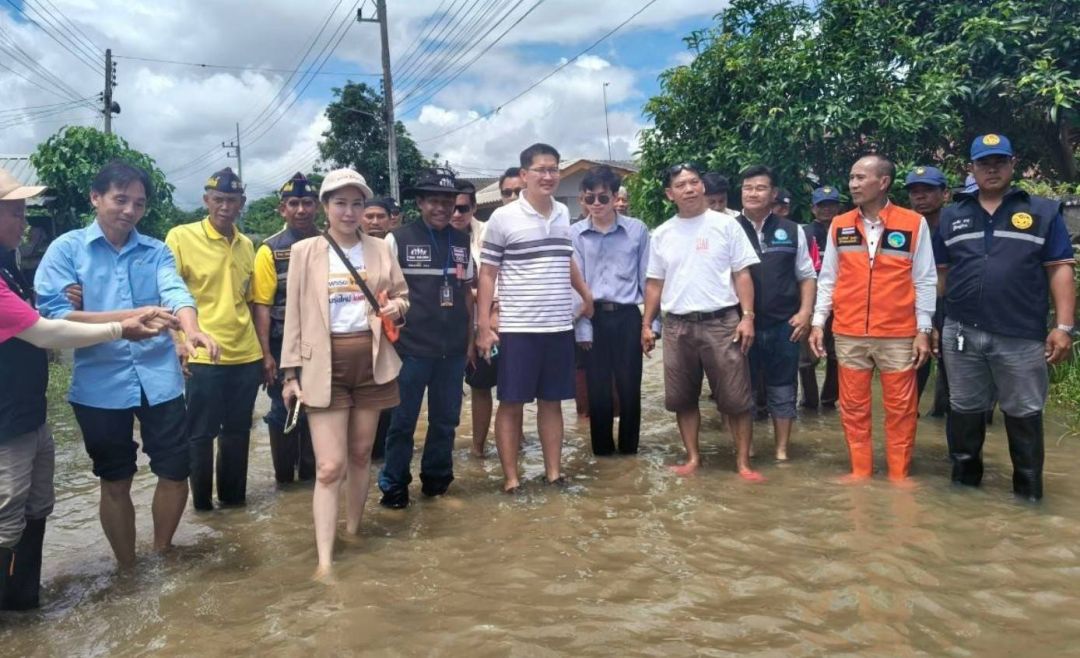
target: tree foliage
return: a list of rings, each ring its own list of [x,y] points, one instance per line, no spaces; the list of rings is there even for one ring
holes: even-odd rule
[[[861,153],[876,149],[893,159],[902,170],[917,163],[941,165],[959,180],[972,137],[985,132],[1001,132],[1011,137],[1025,171],[1043,178],[1078,182],[1076,167],[1078,114],[1075,106],[1080,93],[1080,0],[944,0],[940,2],[835,0],[807,3],[791,0],[733,0],[712,25],[684,39],[695,57],[692,63],[662,73],[662,93],[646,102],[645,113],[655,124],[641,134],[641,172],[631,189],[634,212],[655,223],[672,211],[663,199],[660,180],[664,166],[690,160],[730,175],[755,162],[770,164],[804,209],[815,181],[844,187],[850,165]]]
[[[62,233],[88,224],[95,216],[90,200],[91,181],[104,164],[116,158],[145,170],[150,174],[154,194],[148,200],[147,212],[139,226],[140,232],[162,239],[174,222],[175,212],[172,200],[173,187],[151,157],[130,147],[126,141],[114,134],[106,134],[92,127],[68,126],[38,146],[30,158],[43,184],[50,188],[49,195],[53,197],[51,208],[56,221],[57,232]]]
[[[348,82],[344,88],[335,88],[333,92],[336,100],[327,107],[326,114],[330,122],[330,129],[323,133],[324,140],[320,144],[321,157],[332,167],[350,167],[361,173],[376,194],[389,195],[387,130],[383,118],[383,99],[381,94],[367,84]],[[402,189],[422,168],[432,166],[422,155],[402,123],[395,122],[399,175]]]

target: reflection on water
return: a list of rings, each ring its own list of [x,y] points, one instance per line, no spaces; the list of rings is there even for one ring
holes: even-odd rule
[[[96,483],[78,441],[62,445],[58,459],[58,504],[47,535],[44,610],[0,619],[0,653],[13,656],[88,655],[355,654],[368,651],[390,655],[720,655],[740,653],[781,656],[1065,655],[1080,642],[1080,572],[1079,441],[1059,438],[1064,426],[1048,422],[1046,501],[1037,508],[1011,500],[1007,449],[1000,420],[991,428],[984,490],[960,492],[949,485],[940,420],[922,419],[912,489],[899,489],[880,479],[862,487],[835,484],[847,461],[836,413],[807,414],[796,427],[791,464],[772,464],[770,427],[757,423],[758,464],[769,482],[747,485],[734,476],[731,444],[711,411],[702,430],[706,468],[695,477],[681,480],[666,472],[682,453],[673,417],[662,409],[660,361],[648,360],[641,456],[595,460],[588,451],[587,421],[574,423],[572,402],[567,404],[566,491],[541,485],[542,463],[532,417],[527,420],[526,496],[503,496],[497,459],[470,459],[466,408],[455,454],[457,479],[448,498],[416,501],[406,512],[385,510],[371,498],[360,541],[340,546],[335,588],[310,582],[315,562],[309,488],[275,489],[265,432],[258,422],[246,509],[184,516],[175,556],[142,558],[137,575],[118,575],[97,521]],[[141,554],[149,552],[151,479],[144,468],[136,482]]]

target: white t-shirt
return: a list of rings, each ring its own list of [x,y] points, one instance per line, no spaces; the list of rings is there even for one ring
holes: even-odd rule
[[[352,279],[346,266],[333,249],[330,247],[328,275],[330,330],[332,334],[342,334],[369,330],[368,311],[369,305],[361,289]],[[351,263],[361,277],[366,277],[363,254],[362,243],[358,243],[349,249],[343,250]]]
[[[739,304],[733,285],[732,274],[760,262],[750,241],[736,220],[724,214],[708,210],[704,214],[691,218],[673,217],[655,230],[651,239],[647,278],[664,280],[660,309],[666,313],[682,314],[713,311]]]

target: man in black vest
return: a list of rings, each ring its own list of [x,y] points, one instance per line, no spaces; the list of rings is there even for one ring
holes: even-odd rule
[[[838,365],[835,353],[835,342],[832,334],[830,317],[825,326],[826,370],[825,379],[819,392],[816,370],[818,360],[813,354],[807,341],[803,341],[801,351],[799,376],[803,391],[801,406],[805,408],[817,409],[820,403],[823,407],[831,408],[835,407],[839,392]],[[826,185],[813,190],[811,199],[812,203],[811,209],[814,221],[802,227],[809,246],[816,271],[820,269],[827,241],[829,228],[833,219],[840,212],[840,197],[838,189],[833,186]]]
[[[264,419],[268,427],[275,478],[280,485],[290,483],[298,476],[301,481],[313,480],[315,474],[315,461],[306,418],[302,418],[291,432],[285,433],[288,412],[282,400],[282,387],[278,365],[281,353],[286,299],[286,285],[291,247],[296,242],[319,234],[315,221],[318,211],[318,191],[299,171],[280,188],[278,211],[285,220],[285,228],[264,241],[256,253],[252,280],[253,320],[263,354],[264,385],[271,400],[271,409]]]
[[[1004,135],[988,134],[975,138],[971,148],[971,167],[978,189],[957,194],[956,202],[943,210],[934,240],[935,257],[939,270],[939,284],[944,286],[946,317],[941,340],[950,386],[953,482],[978,487],[983,473],[981,450],[985,439],[986,411],[991,408],[995,392],[1003,413],[1013,468],[1013,493],[1034,502],[1043,496],[1043,413],[1048,391],[1048,364],[1060,363],[1071,351],[1075,308],[1074,257],[1059,202],[1032,195],[1011,185],[1015,162],[1010,142]],[[1047,333],[1048,295],[1053,297],[1056,326]]]
[[[427,391],[428,425],[420,471],[423,495],[438,496],[445,493],[453,479],[452,448],[463,396],[462,383],[468,345],[472,344],[472,322],[474,265],[470,256],[470,237],[449,225],[458,193],[452,172],[438,169],[424,171],[408,193],[415,197],[423,221],[409,223],[392,231],[386,240],[395,252],[409,288],[410,306],[396,349],[403,362],[399,377],[400,403],[393,413],[386,441],[385,462],[379,478],[383,506],[400,509],[407,506],[415,431],[423,398]]]
[[[760,263],[750,267],[754,283],[755,339],[749,353],[751,375],[755,379],[764,378],[768,413],[773,419],[777,460],[788,460],[788,444],[796,411],[796,382],[799,364],[799,344],[809,331],[816,289],[814,264],[810,257],[806,237],[799,225],[772,212],[777,200],[776,180],[771,168],[756,164],[743,171],[741,191],[743,210],[737,219],[758,255]]]

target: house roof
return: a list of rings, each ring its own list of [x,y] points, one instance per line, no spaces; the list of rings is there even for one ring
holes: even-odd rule
[[[595,159],[580,158],[562,162],[560,168],[561,176],[565,177],[595,166],[606,165],[615,170],[621,177],[638,172],[639,168],[638,164],[632,161],[601,160]],[[501,194],[497,177],[486,187],[478,188],[477,197],[477,206],[481,208],[495,206],[501,203]]]

